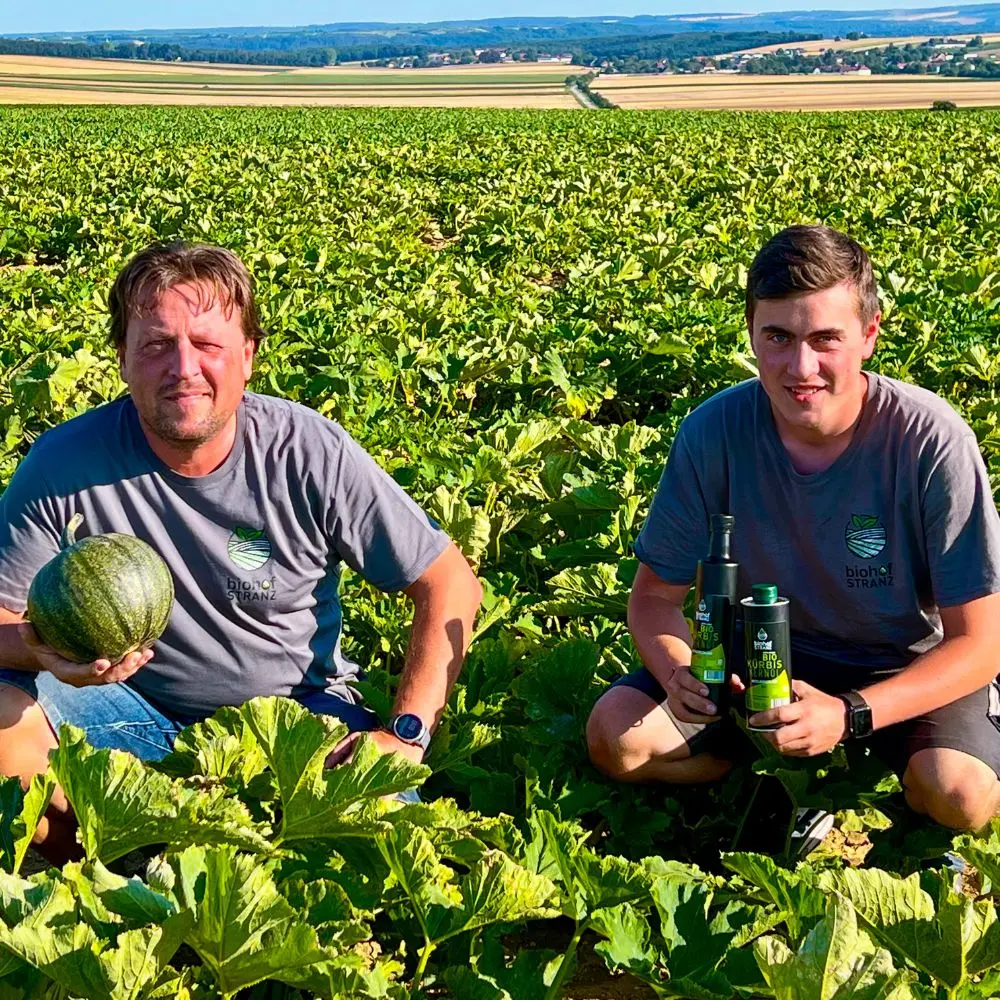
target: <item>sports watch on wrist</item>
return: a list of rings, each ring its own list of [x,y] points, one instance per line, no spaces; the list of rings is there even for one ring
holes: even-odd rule
[[[401,742],[419,747],[423,750],[427,749],[431,740],[431,733],[420,717],[411,713],[402,713],[393,716],[389,722],[389,729]]]
[[[872,713],[870,707],[864,698],[859,692],[853,690],[837,696],[844,701],[847,708],[847,730],[845,736],[849,738],[864,738],[870,736],[873,731]]]

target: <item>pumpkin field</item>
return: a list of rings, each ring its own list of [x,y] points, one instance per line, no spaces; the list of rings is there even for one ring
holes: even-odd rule
[[[980,1000],[1000,996],[1000,821],[978,835],[952,833],[906,811],[898,779],[855,745],[816,759],[781,757],[748,732],[745,760],[718,786],[680,789],[613,786],[588,763],[583,736],[589,709],[612,680],[640,665],[624,622],[635,560],[631,553],[678,423],[702,399],[756,372],[742,316],[746,270],[760,244],[786,224],[822,221],[854,235],[872,253],[883,301],[884,330],[870,368],[941,393],[974,428],[998,497],[1000,461],[1000,111],[779,113],[0,107],[0,492],[39,433],[124,391],[107,337],[107,292],[126,258],[153,241],[186,238],[233,248],[253,271],[266,331],[251,389],[303,402],[342,424],[453,536],[482,579],[486,594],[470,653],[423,767],[362,744],[351,765],[322,769],[343,728],[284,699],[257,699],[188,728],[162,765],[87,746],[80,732],[64,726],[48,773],[23,790],[15,778],[0,782],[0,998],[126,1000],[296,997],[491,1000],[777,997],[781,1000]],[[368,667],[362,693],[386,714],[408,634],[409,604],[344,574],[345,653]],[[46,870],[29,846],[56,781],[79,819],[84,861]],[[835,810],[836,829],[804,864],[792,859],[786,825],[797,805]],[[769,797],[785,803],[772,829],[761,829],[759,803]],[[424,802],[404,804],[386,796],[417,783]],[[967,863],[958,877],[945,852]]]

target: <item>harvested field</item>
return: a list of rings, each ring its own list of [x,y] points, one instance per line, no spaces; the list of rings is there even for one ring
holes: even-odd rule
[[[764,53],[774,52],[780,49],[791,50],[800,50],[808,54],[818,54],[827,49],[854,51],[885,47],[891,44],[899,46],[926,43],[931,36],[940,36],[939,32],[901,37],[871,37],[853,40],[827,38],[794,43],[776,44],[741,50],[739,52]],[[948,34],[947,38],[954,38],[964,43],[973,38],[975,34]],[[982,34],[985,45],[1000,40],[1000,34]]]
[[[370,69],[357,66],[318,68],[211,66],[203,64],[145,64],[120,60],[83,60],[0,56],[0,104],[91,104],[389,106],[536,108],[568,109],[579,106],[564,84],[567,66],[549,64],[472,65],[415,70]]]
[[[882,110],[928,108],[937,100],[950,100],[960,107],[981,107],[1000,106],[1000,83],[993,81],[918,78],[898,76],[845,77],[809,76],[720,76],[620,75],[600,79],[593,88],[621,107],[638,109],[801,110]]]

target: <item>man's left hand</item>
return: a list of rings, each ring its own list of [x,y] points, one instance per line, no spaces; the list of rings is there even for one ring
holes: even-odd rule
[[[388,730],[378,729],[368,733],[379,750],[383,753],[399,753],[415,763],[422,763],[424,752],[420,747],[402,741]],[[325,762],[325,767],[332,767],[348,762],[352,758],[357,742],[364,733],[359,731],[350,734],[336,746],[328,756]]]
[[[797,698],[794,703],[751,715],[747,722],[752,726],[781,725],[777,730],[759,733],[781,753],[790,756],[810,757],[829,751],[847,736],[846,704],[840,698],[827,694],[800,680],[793,680],[792,688]]]

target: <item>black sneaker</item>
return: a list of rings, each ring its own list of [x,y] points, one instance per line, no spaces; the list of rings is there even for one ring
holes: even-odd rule
[[[790,850],[791,856],[797,859],[803,859],[813,852],[823,841],[834,826],[835,818],[833,814],[819,808],[799,808],[796,814],[795,826],[791,835]]]

